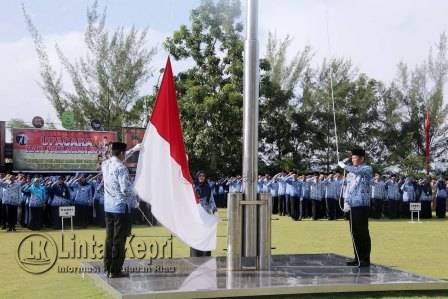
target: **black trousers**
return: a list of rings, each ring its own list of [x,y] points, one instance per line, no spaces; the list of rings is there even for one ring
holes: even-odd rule
[[[26,227],[26,215],[25,210],[26,212],[26,207],[25,202],[22,202],[20,208],[20,214],[19,212],[20,216],[20,221],[19,221],[21,226],[24,227]]]
[[[17,206],[8,204],[7,206],[7,210],[8,220],[7,219],[9,229],[15,229],[15,227],[17,223]]]
[[[436,216],[439,218],[445,218],[446,216],[446,198],[437,197],[436,200]]]
[[[322,201],[313,199],[312,202],[312,216],[313,220],[317,220],[321,218],[322,213],[321,211],[322,207],[321,202]]]
[[[203,251],[197,250],[193,248],[190,248],[190,257],[204,257],[211,256],[211,251]]]
[[[400,202],[401,201],[397,200],[390,199],[389,202],[388,216],[390,219],[394,219],[399,218],[400,212]]]
[[[3,228],[6,228],[7,218],[7,205],[2,203],[0,203],[1,211],[1,224]]]
[[[432,218],[431,201],[422,200],[421,203],[421,218],[426,219]]]
[[[51,213],[52,227],[54,229],[60,229],[62,224],[61,223],[61,219],[59,216],[59,206],[51,206],[50,209],[51,209]]]
[[[273,196],[272,199],[272,214],[277,214],[278,212],[278,196]]]
[[[285,194],[285,207],[284,212],[287,214],[285,215],[290,215],[291,213],[291,206],[292,196],[287,194],[286,196]]]
[[[126,239],[130,232],[131,223],[130,222],[130,217],[129,213],[119,214],[121,213],[113,213],[105,212],[106,232],[105,250],[104,259],[104,267],[107,272],[112,273],[117,273],[121,272],[125,257],[125,245]]]
[[[105,227],[105,218],[104,205],[105,204],[95,203],[96,221],[96,225],[98,225],[101,227]]]
[[[91,206],[75,204],[75,216],[74,218],[75,226],[83,228],[86,228],[91,222],[92,217],[93,213],[92,208]]]
[[[303,198],[302,205],[302,218],[307,218],[312,216],[311,200],[308,198]]]
[[[285,214],[285,206],[286,200],[285,195],[280,195],[278,198],[278,212],[280,216],[286,215]]]
[[[401,209],[400,214],[401,218],[410,218],[410,206],[409,202],[401,202]]]
[[[326,211],[328,218],[328,220],[335,220],[336,218],[336,203],[337,205],[336,199],[332,198],[327,198],[326,201],[326,205],[327,211]]]
[[[43,218],[43,207],[30,207],[29,210],[29,221],[28,228],[32,230],[39,230],[42,228]]]
[[[300,198],[299,198],[295,196],[290,196],[290,212],[289,214],[292,219],[296,221],[300,219],[301,217],[301,211],[300,202]]]
[[[368,225],[369,211],[369,207],[352,207],[350,211],[350,219],[349,217],[350,228],[353,238],[355,258],[362,262],[370,263],[371,242]]]
[[[373,198],[371,202],[372,202],[370,209],[370,216],[375,219],[380,219],[382,216],[382,206],[383,202],[382,199],[374,198]]]

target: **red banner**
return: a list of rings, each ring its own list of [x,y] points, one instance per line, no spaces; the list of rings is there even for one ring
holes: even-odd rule
[[[127,148],[128,150],[133,148],[137,144],[142,142],[145,133],[145,129],[143,128],[123,128],[122,130],[123,142],[127,144]]]
[[[109,143],[115,141],[117,136],[115,132],[83,131],[49,130],[37,129],[13,129],[13,157],[15,170],[68,170],[84,171],[87,170],[98,170],[99,162],[105,157]]]

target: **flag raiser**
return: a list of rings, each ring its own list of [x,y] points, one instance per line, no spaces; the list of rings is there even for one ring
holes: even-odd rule
[[[192,248],[204,251],[210,251],[216,249],[216,237],[218,218],[214,215],[208,214],[199,202],[195,194],[194,188],[188,165],[177,103],[174,80],[169,57],[168,57],[160,88],[158,92],[151,117],[146,130],[140,151],[135,182],[135,190],[141,199],[151,204],[151,211],[159,222]]]

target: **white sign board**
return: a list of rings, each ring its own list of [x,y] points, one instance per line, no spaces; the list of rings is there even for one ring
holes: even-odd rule
[[[414,212],[421,211],[421,203],[419,202],[417,203],[410,203],[410,209],[411,213],[413,210]]]
[[[74,217],[75,215],[75,207],[73,206],[62,206],[64,207],[59,207],[59,216],[62,217]]]

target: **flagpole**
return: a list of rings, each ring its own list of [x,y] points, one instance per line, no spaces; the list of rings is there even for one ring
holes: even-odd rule
[[[245,200],[252,201],[257,200],[258,154],[258,101],[259,91],[258,40],[258,0],[247,0],[247,12],[246,35],[244,57],[244,87],[243,118],[243,181]],[[257,255],[257,214],[256,206],[252,205],[247,205],[245,213],[245,240],[244,255],[254,257]]]

